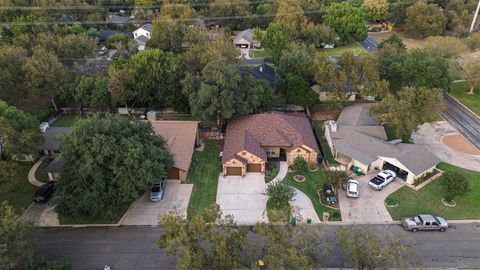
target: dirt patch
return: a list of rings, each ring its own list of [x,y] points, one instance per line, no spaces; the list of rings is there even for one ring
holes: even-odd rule
[[[312,120],[315,121],[324,121],[328,120],[337,119],[341,111],[342,110],[332,109],[331,110],[327,110],[316,112],[312,112],[311,117]]]
[[[395,33],[401,37],[403,42],[406,46],[408,50],[410,50],[416,48],[424,48],[425,46],[425,40],[412,38],[408,36],[407,36],[405,32],[395,32]],[[389,38],[393,33],[393,32],[383,32],[381,33],[369,33],[369,35],[379,42]]]
[[[460,152],[472,155],[480,155],[480,151],[472,144],[460,134],[452,134],[454,135],[449,135],[442,138],[442,143],[446,145],[452,149]]]

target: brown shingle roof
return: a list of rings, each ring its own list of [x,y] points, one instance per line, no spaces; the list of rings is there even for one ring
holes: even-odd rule
[[[267,156],[264,147],[272,146],[294,148],[301,146],[303,144],[319,152],[319,149],[314,136],[312,128],[308,119],[304,114],[297,115],[275,112],[265,113],[234,117],[228,124],[226,134],[225,144],[223,152],[222,161],[225,162],[236,157],[236,153],[245,150],[265,160]]]
[[[156,121],[151,123],[155,132],[166,140],[168,147],[174,158],[174,167],[186,171],[189,169],[195,145],[198,125],[198,121]]]

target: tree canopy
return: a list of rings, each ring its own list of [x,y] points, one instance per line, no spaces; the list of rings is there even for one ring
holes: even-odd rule
[[[228,119],[237,114],[244,114],[253,113],[260,108],[262,102],[261,98],[264,97],[266,89],[260,86],[250,73],[248,69],[240,67],[224,58],[220,58],[207,64],[200,74],[187,74],[186,78],[182,81],[183,92],[188,98],[192,113],[206,119]]]
[[[406,13],[405,30],[411,35],[418,38],[424,38],[428,36],[437,35],[441,35],[445,32],[446,28],[447,19],[444,14],[441,8],[436,4],[428,4],[424,2],[420,1],[415,4],[407,8]]]
[[[364,0],[363,3],[363,9],[365,13],[365,15],[368,20],[375,21],[383,21],[386,19],[388,10],[388,5],[387,0]]]
[[[56,210],[60,216],[73,217],[98,217],[106,219],[112,219],[118,217],[129,203],[136,199],[141,191],[166,175],[166,171],[172,164],[172,157],[166,148],[165,140],[154,133],[149,123],[133,123],[128,119],[122,116],[95,116],[76,122],[70,135],[61,138],[63,170],[60,177],[66,181],[59,181],[57,188],[57,199]]]
[[[333,3],[329,8],[325,16],[325,23],[329,26],[334,29],[344,43],[351,43],[355,41],[361,41],[367,38],[367,29],[365,24],[365,20],[363,12],[361,8],[355,7],[349,2],[342,2],[340,3]]]

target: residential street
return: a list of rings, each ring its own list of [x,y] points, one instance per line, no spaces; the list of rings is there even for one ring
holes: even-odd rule
[[[33,238],[37,243],[38,252],[49,259],[56,259],[67,258],[73,265],[73,269],[102,269],[105,264],[112,265],[112,270],[125,269],[173,269],[175,265],[175,258],[166,256],[155,244],[161,233],[160,227],[105,227],[101,228],[60,228],[40,229],[35,232]],[[400,234],[405,241],[413,245],[418,255],[424,257],[427,267],[478,267],[480,263],[480,223],[472,224],[457,224],[445,232],[424,232],[412,233],[404,231],[399,225],[371,225],[374,229]],[[328,259],[320,259],[324,267],[345,267],[343,254],[335,245],[332,249],[332,256]],[[333,225],[325,225],[324,230],[325,242],[333,243],[335,230],[339,226]]]
[[[379,44],[373,37],[369,36],[364,40],[359,43],[369,52],[373,51],[377,49]]]
[[[480,150],[480,119],[468,110],[448,94],[444,94],[444,99],[446,104],[446,108],[442,115],[453,126],[463,135],[474,145]]]

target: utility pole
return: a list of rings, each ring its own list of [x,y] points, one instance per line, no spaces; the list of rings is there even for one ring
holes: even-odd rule
[[[469,33],[471,34],[473,31],[475,26],[479,11],[480,11],[480,0],[479,0],[472,22],[471,26],[470,27]]]

